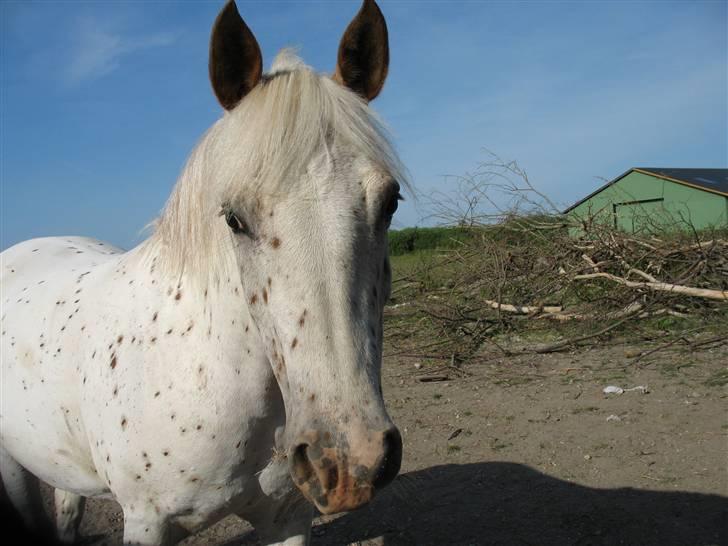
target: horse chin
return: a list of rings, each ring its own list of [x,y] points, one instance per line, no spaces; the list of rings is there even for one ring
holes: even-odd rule
[[[362,507],[370,502],[374,496],[375,490],[373,486],[369,484],[341,484],[335,489],[331,491],[322,492],[320,485],[316,483],[307,482],[298,486],[305,497],[324,515],[331,515],[339,513],[352,511]]]

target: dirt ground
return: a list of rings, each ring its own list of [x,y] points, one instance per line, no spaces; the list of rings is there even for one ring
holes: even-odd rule
[[[312,533],[313,545],[361,544],[366,545],[728,545],[728,387],[728,346],[699,352],[661,351],[635,363],[634,354],[652,348],[612,344],[572,353],[504,357],[494,354],[463,366],[469,376],[448,369],[449,381],[420,382],[421,375],[434,365],[411,359],[385,359],[384,389],[388,407],[404,438],[404,459],[400,477],[369,506],[353,513],[316,520]],[[91,500],[82,524],[83,544],[121,544],[121,511],[113,502]],[[257,544],[255,534],[243,521],[231,516],[182,543],[186,545],[221,544],[229,546]],[[618,394],[603,394],[608,384],[624,388],[647,387]]]

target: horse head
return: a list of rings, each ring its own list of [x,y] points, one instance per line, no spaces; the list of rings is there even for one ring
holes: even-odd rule
[[[298,489],[325,514],[360,507],[399,473],[403,441],[385,409],[381,388],[382,332],[383,307],[389,296],[391,280],[386,234],[398,203],[404,172],[380,122],[368,105],[381,91],[387,74],[389,58],[386,22],[374,0],[366,0],[342,37],[333,76],[314,73],[289,52],[280,54],[269,73],[263,74],[260,47],[231,0],[220,13],[212,31],[209,68],[213,90],[226,113],[203,152],[213,166],[206,175],[219,191],[215,194],[219,211],[213,226],[234,257],[231,262],[239,274],[249,312],[266,351],[285,404],[287,425],[279,441],[287,454],[291,476]]]

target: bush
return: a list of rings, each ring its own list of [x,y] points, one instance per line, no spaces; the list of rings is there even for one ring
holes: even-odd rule
[[[435,227],[429,228],[416,227],[399,230],[389,230],[389,248],[390,254],[395,256],[425,250],[432,250],[453,248],[468,240],[471,236],[471,230],[465,228],[455,227]]]

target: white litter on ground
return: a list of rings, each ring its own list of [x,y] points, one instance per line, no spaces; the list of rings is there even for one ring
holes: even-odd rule
[[[626,392],[631,392],[635,391],[639,392],[643,394],[650,392],[649,391],[647,386],[640,385],[630,388],[625,389],[617,386],[611,386],[611,385],[604,388],[603,391],[604,394],[622,394]]]

